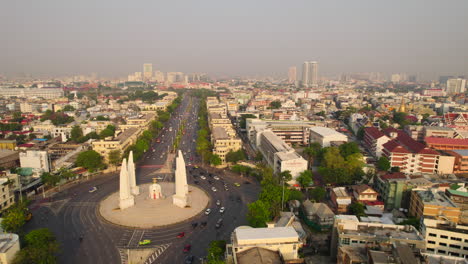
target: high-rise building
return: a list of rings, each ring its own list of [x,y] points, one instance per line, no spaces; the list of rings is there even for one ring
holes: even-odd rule
[[[155,74],[155,80],[160,83],[163,83],[165,80],[165,75],[164,73],[160,71],[156,71]]]
[[[153,68],[151,63],[145,63],[143,66],[143,76],[145,80],[151,80],[152,76]]]
[[[296,66],[291,66],[290,68],[289,66],[288,77],[288,82],[291,83],[295,83],[297,78],[297,70]]]
[[[448,79],[447,82],[447,88],[446,90],[447,94],[451,94],[464,93],[465,91],[466,83],[466,79],[458,78],[456,79]]]
[[[307,61],[303,63],[302,83],[304,87],[318,87],[318,62],[314,61]]]

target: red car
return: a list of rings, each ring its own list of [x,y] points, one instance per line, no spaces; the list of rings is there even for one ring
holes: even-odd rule
[[[185,232],[182,232],[178,234],[177,237],[177,238],[181,238],[185,236]]]
[[[191,246],[189,243],[187,246],[186,244],[183,250],[184,253],[185,251],[185,253],[190,251],[191,250]]]

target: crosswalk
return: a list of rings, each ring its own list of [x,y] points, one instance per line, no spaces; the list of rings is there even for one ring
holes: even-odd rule
[[[164,244],[162,245],[158,245],[153,252],[147,259],[144,263],[145,264],[150,264],[155,263],[156,259],[172,244]]]

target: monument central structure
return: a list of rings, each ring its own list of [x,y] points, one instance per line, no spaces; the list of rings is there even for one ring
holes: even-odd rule
[[[120,174],[120,186],[119,191],[112,194],[103,199],[100,204],[99,211],[102,217],[112,223],[131,227],[146,228],[154,228],[160,226],[164,226],[184,221],[201,213],[206,209],[209,201],[208,195],[202,189],[187,184],[187,172],[184,159],[180,149],[176,158],[175,175],[175,182],[158,182],[154,177],[152,183],[148,183],[138,186],[136,184],[136,176],[135,165],[133,161],[133,154],[131,151],[127,160],[123,158]],[[145,178],[140,178],[140,181],[145,181]]]

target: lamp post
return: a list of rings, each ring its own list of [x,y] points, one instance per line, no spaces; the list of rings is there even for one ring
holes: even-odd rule
[[[284,186],[285,178],[283,175],[282,180],[282,198],[281,209],[283,212],[284,200]]]

